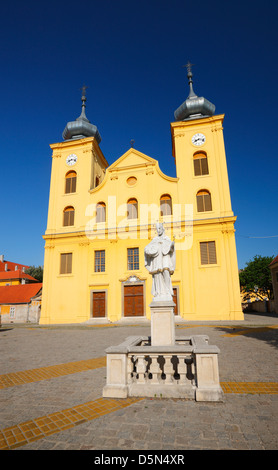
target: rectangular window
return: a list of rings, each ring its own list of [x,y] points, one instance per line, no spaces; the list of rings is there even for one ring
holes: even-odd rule
[[[139,268],[139,248],[128,248],[128,270],[138,270]]]
[[[72,273],[72,253],[63,253],[61,254],[60,263],[60,274],[68,274]]]
[[[105,250],[98,250],[96,251],[95,252],[95,272],[105,272]]]
[[[217,263],[215,241],[211,241],[207,242],[201,242],[200,245],[201,263],[202,265],[215,264]]]

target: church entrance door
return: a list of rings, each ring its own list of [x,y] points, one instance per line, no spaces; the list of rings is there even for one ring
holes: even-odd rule
[[[91,294],[93,295],[92,304],[92,317],[95,318],[101,318],[105,317],[106,307],[106,292],[104,291],[95,291]]]
[[[144,316],[144,298],[143,285],[129,285],[124,287],[124,317],[133,316]]]

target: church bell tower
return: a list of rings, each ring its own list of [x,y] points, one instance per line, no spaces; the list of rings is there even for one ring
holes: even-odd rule
[[[234,225],[236,218],[232,210],[225,150],[223,132],[223,126],[224,114],[215,115],[215,106],[205,98],[197,96],[193,89],[192,70],[189,62],[186,67],[189,86],[189,94],[187,98],[174,112],[175,122],[171,123],[172,146],[178,180],[178,188],[179,202],[191,204],[193,209],[193,246],[190,252],[183,253],[184,265],[190,264],[191,273],[188,278],[192,282],[191,295],[187,300],[188,318],[195,312],[199,319],[202,311],[212,318],[215,310],[223,311],[223,319],[243,319],[240,296]]]

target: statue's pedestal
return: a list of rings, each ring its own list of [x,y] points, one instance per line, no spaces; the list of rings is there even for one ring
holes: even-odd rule
[[[174,313],[175,303],[172,301],[154,301],[150,304],[151,314],[151,346],[171,346],[175,344],[175,328]]]

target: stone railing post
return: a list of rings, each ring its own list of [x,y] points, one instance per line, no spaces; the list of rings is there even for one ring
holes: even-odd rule
[[[197,401],[223,401],[223,397],[224,395],[219,382],[218,361],[218,357],[219,349],[213,345],[208,345],[207,340],[205,336],[195,336],[194,339],[195,347],[193,351],[195,355],[195,360],[196,370],[195,372],[197,385],[195,397]]]
[[[127,354],[112,354],[107,354],[107,380],[106,385],[103,390],[103,397],[125,398],[128,396],[127,377]]]

